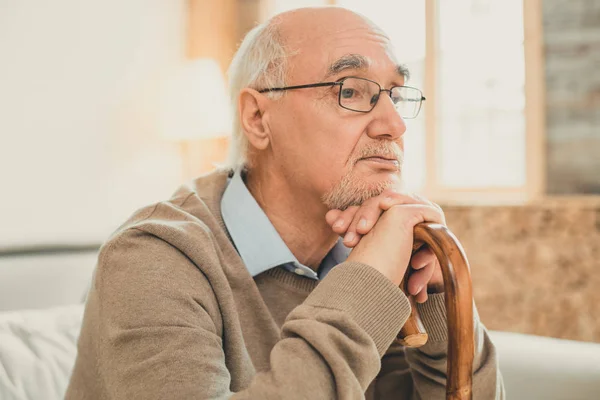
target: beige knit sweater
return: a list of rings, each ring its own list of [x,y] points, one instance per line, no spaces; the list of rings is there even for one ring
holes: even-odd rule
[[[420,349],[405,349],[393,340],[411,312],[405,294],[369,265],[347,262],[338,265],[321,281],[312,280],[280,268],[274,268],[252,278],[234,248],[221,218],[220,202],[227,180],[227,171],[217,171],[193,181],[193,188],[181,187],[170,200],[141,209],[114,233],[101,249],[91,291],[88,296],[75,365],[65,399],[361,399],[444,399],[447,343],[443,295],[434,295],[418,309],[430,334],[430,342]],[[504,398],[495,349],[481,323],[475,318],[474,400]]]

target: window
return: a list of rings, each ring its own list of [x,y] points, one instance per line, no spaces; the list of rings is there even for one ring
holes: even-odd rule
[[[522,0],[453,0],[453,2],[439,1],[439,48],[437,52],[437,100],[436,141],[439,145],[439,156],[436,163],[438,182],[443,188],[500,188],[521,187],[525,186],[525,123],[524,68]]]

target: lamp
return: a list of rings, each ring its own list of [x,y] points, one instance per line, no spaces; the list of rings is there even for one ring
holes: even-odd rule
[[[223,75],[216,60],[208,58],[201,58],[187,61],[166,81],[161,102],[160,128],[163,136],[168,139],[180,142],[184,167],[184,176],[186,180],[192,178],[213,168],[215,162],[223,161],[227,142],[225,138],[229,135],[231,123],[231,112]]]

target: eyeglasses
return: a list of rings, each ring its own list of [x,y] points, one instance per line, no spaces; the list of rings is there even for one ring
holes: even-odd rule
[[[368,79],[355,77],[347,77],[335,82],[327,82],[303,85],[264,89],[258,91],[260,93],[317,87],[336,86],[340,86],[338,94],[338,103],[342,108],[357,112],[366,113],[370,112],[376,105],[382,92],[388,93],[397,111],[403,118],[408,119],[415,118],[418,114],[422,105],[422,101],[426,100],[419,89],[407,86],[395,86],[390,89],[384,89],[376,82]]]

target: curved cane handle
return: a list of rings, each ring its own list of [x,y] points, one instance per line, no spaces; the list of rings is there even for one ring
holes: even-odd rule
[[[470,272],[467,258],[458,239],[444,225],[431,223],[422,223],[415,226],[414,232],[415,242],[413,249],[413,253],[426,243],[432,249],[440,264],[443,276],[448,327],[448,353],[446,398],[454,400],[470,400],[472,387],[472,368],[474,353],[473,312],[473,302]],[[409,268],[400,287],[407,295],[411,302],[412,310],[411,315],[398,335],[399,342],[409,347],[419,347],[427,342],[427,335],[416,309],[416,303],[413,296],[409,296],[406,288]]]

